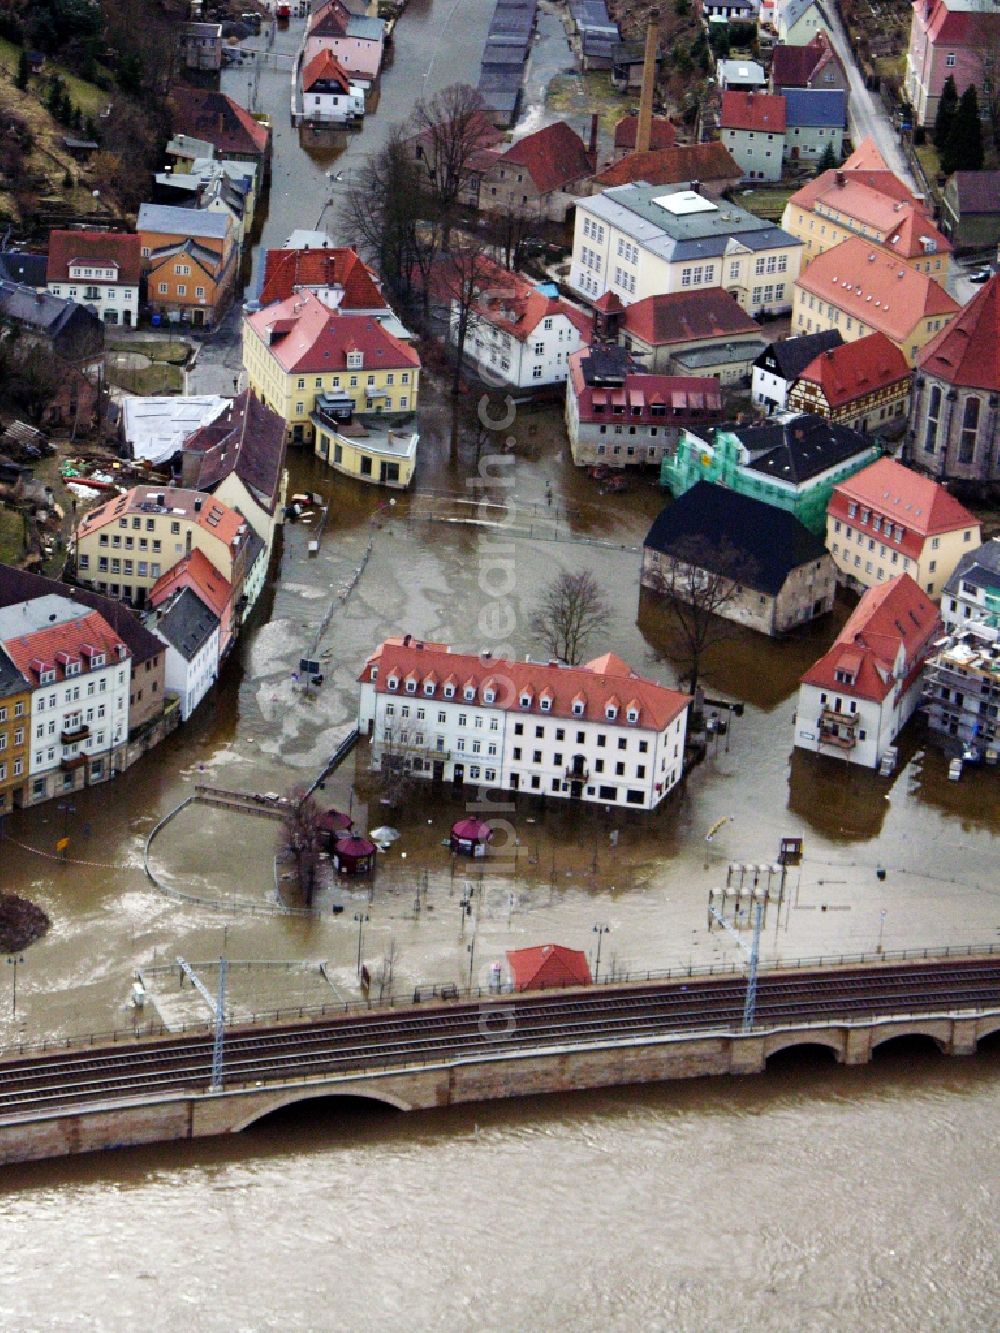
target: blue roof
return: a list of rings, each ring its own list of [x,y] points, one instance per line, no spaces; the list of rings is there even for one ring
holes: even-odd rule
[[[788,127],[827,127],[844,129],[846,122],[846,93],[840,89],[827,90],[787,88],[784,93],[786,105],[786,123]]]

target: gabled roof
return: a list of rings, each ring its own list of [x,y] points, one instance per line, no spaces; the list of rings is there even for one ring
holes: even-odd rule
[[[341,291],[342,295],[337,306],[340,311],[381,310],[388,308],[375,275],[353,249],[347,247],[307,248],[299,249],[271,249],[265,253],[263,283],[259,299],[262,306],[285,300],[300,289],[307,288]]]
[[[979,520],[941,485],[932,479],[919,474],[890,458],[883,457],[853,476],[837,484],[834,490],[834,499],[839,496],[862,505],[869,505],[880,513],[888,513],[908,530],[925,537],[967,528],[978,528]]]
[[[589,176],[593,171],[594,165],[579,135],[565,122],[560,121],[545,127],[519,140],[499,158],[500,165],[520,165],[527,170],[538,192],[544,195]]]
[[[0,279],[33,288],[42,288],[46,285],[47,255],[15,251],[0,251]]]
[[[163,644],[151,633],[117,600],[86,588],[69,585],[48,577],[0,564],[0,607],[4,608],[40,597],[57,595],[70,598],[84,607],[97,611],[114,629],[117,636],[128,645],[133,661],[141,664],[162,654]]]
[[[87,231],[68,231],[52,230],[49,235],[48,261],[46,274],[48,282],[68,280],[70,265],[75,261],[103,265],[113,264],[118,268],[117,281],[122,284],[138,285],[141,271],[141,239],[137,234]]]
[[[310,291],[303,292],[248,316],[246,323],[261,340],[284,371],[333,372],[347,369],[348,352],[362,352],[364,370],[420,368],[420,360],[417,353],[387,330],[383,324],[369,315],[335,314]]]
[[[221,158],[238,154],[262,157],[267,151],[270,134],[270,127],[259,122],[244,108],[224,93],[208,89],[182,87],[174,90],[172,95],[173,111],[173,130],[212,143]]]
[[[639,153],[630,153],[593,176],[593,184],[600,189],[640,182],[652,185],[664,185],[700,181],[739,180],[742,173],[723,143],[716,141],[709,143],[685,145]]]
[[[665,508],[653,522],[643,546],[686,561],[696,547],[700,567],[725,575],[733,569],[727,559],[733,552],[746,566],[739,571],[739,581],[757,591],[777,596],[791,573],[802,565],[828,557],[825,545],[790,512],[722,486],[701,480]]]
[[[812,6],[817,3],[817,0],[778,0],[779,20],[786,25],[786,29],[791,29]]]
[[[944,586],[944,593],[954,595],[958,592],[962,582],[970,583],[979,588],[997,591],[1000,587],[1000,538],[994,537],[975,550],[965,553]]]
[[[782,134],[786,132],[786,109],[785,98],[779,95],[740,91],[723,92],[720,124],[722,128],[749,131]]]
[[[697,292],[684,291],[647,297],[626,307],[620,327],[649,346],[661,346],[698,341],[713,341],[745,334],[759,334],[761,328],[742,308],[732,295],[721,288],[710,288]]]
[[[232,598],[233,588],[199,549],[195,548],[161,576],[149,591],[149,604],[156,607],[169,598],[178,587],[189,586],[195,590],[201,600],[220,620]]]
[[[874,140],[871,136],[867,136],[850,155],[844,162],[841,169],[847,171],[862,170],[882,172],[889,172],[888,164],[877,147]]]
[[[953,46],[979,47],[988,50],[991,42],[995,42],[997,13],[992,5],[978,0],[930,0],[929,3],[912,5],[917,18],[926,28],[929,40],[935,45],[946,43]]]
[[[912,374],[902,351],[883,334],[876,332],[850,343],[845,343],[820,353],[799,374],[798,381],[817,384],[830,407],[836,408],[909,378]]]
[[[1000,213],[1000,171],[956,171],[951,178],[955,192],[960,216],[967,217],[973,215],[995,215]]]
[[[878,703],[886,699],[899,680],[906,681],[921,665],[940,626],[936,608],[910,576],[905,573],[867,590],[830,649],[801,678],[801,683]],[[836,677],[838,673],[853,678],[850,682]]]
[[[136,231],[175,236],[185,239],[198,238],[225,239],[232,227],[232,218],[228,212],[218,210],[182,207],[149,203],[142,203],[139,208]]]
[[[79,327],[88,322],[103,346],[104,336],[103,324],[92,311],[67,297],[58,297],[46,291],[0,279],[0,312],[4,317],[38,331],[50,339],[55,339],[73,322]]]
[[[584,952],[551,944],[507,951],[506,955],[512,978],[513,988],[517,991],[562,988],[592,984],[589,965]]]
[[[226,266],[226,261],[221,251],[215,251],[192,240],[188,239],[177,243],[152,249],[148,259],[151,279],[155,276],[160,268],[182,255],[195,263],[209,278],[216,279]]]
[[[32,688],[30,683],[26,678],[17,668],[5,652],[0,649],[0,700],[7,700],[13,695],[28,692]]]
[[[192,587],[184,586],[173,594],[170,601],[156,617],[155,632],[180,654],[188,662],[192,661],[219,628],[220,619],[200,598]]]
[[[795,46],[780,44],[775,46],[772,53],[771,80],[773,88],[777,92],[783,88],[806,87],[811,75],[827,49],[822,34],[818,34],[808,44]]]
[[[589,340],[592,330],[592,320],[584,311],[564,300],[548,295],[522,276],[487,260],[482,260],[477,281],[483,290],[478,300],[479,317],[495,327],[503,330],[522,343],[531,337],[545,319],[561,316],[568,320],[583,338]]]
[[[145,485],[134,487],[84,514],[78,521],[77,529],[81,539],[123,518],[140,515],[169,514],[193,523],[218,540],[232,555],[247,538],[250,528],[246,519],[236,510],[212,497],[208,497],[190,488]]]
[[[837,89],[788,88],[785,93],[786,120],[788,127],[831,128],[845,128],[847,101],[845,91]]]
[[[676,131],[672,122],[665,117],[653,116],[651,124],[651,134],[649,148],[653,150],[675,147]],[[624,116],[616,123],[614,131],[614,146],[616,150],[628,149],[632,151],[635,147],[639,117],[636,113]]]
[[[324,49],[311,59],[302,71],[302,88],[307,92],[319,83],[332,83],[341,89],[347,95],[351,89],[351,82],[347,72],[329,49]]]
[[[765,369],[765,362],[775,361],[780,377],[790,383],[794,381],[818,354],[842,345],[843,339],[839,330],[834,329],[782,339],[769,345],[755,363]],[[767,369],[774,373],[768,364]]]
[[[61,680],[66,677],[58,672],[57,654],[64,653],[73,658],[83,658],[85,671],[89,667],[81,650],[89,645],[104,654],[107,664],[120,659],[119,646],[128,653],[127,643],[97,611],[86,611],[79,616],[23,635],[5,637],[3,647],[14,666],[34,689],[39,683],[38,662],[57,669],[57,678]]]
[[[376,687],[378,694],[397,693],[406,698],[402,684],[409,675],[418,682],[417,693],[421,699],[442,699],[450,681],[456,688],[456,698],[463,699],[466,686],[474,692],[474,702],[518,715],[606,720],[606,709],[613,699],[626,701],[616,720],[616,725],[627,726],[625,710],[633,705],[638,715],[633,727],[661,732],[688,708],[690,697],[638,674],[614,654],[607,654],[579,666],[527,661],[493,660],[478,654],[454,653],[444,644],[419,641],[408,635],[405,639],[386,639],[369,657],[357,679],[369,683],[373,666],[378,668]],[[489,687],[496,690],[495,700],[488,705],[483,696]],[[388,682],[395,678],[399,683],[397,691],[389,691]],[[543,710],[539,702],[546,695],[550,706]],[[582,703],[582,712],[574,712],[574,700]]]
[[[917,364],[921,370],[952,385],[982,389],[991,394],[1000,393],[1000,274],[995,274],[972,299],[918,354]]]
[[[728,428],[746,448],[749,455],[748,468],[753,471],[796,486],[802,485],[841,463],[873,452],[873,445],[865,436],[851,428],[811,413],[803,414],[765,421],[745,427],[737,426]]]
[[[186,476],[188,457],[196,456],[197,471],[190,481],[196,490],[211,491],[234,472],[263,508],[272,514],[279,499],[286,452],[285,423],[281,417],[247,389],[234,400],[229,408],[186,440],[184,446]]]
[[[611,348],[584,348],[570,356],[569,392],[575,397],[578,417],[581,422],[610,424],[617,419],[635,424],[705,425],[722,417],[722,397],[718,380],[712,376],[684,376],[653,374],[638,371],[622,348],[615,345]],[[614,353],[619,353],[620,360],[615,364]],[[606,358],[611,365],[601,364]]]
[[[800,288],[839,308],[874,330],[880,329],[897,342],[904,341],[919,321],[926,317],[939,315],[950,316],[960,307],[935,280],[860,237],[851,237],[812,260],[796,281]]]

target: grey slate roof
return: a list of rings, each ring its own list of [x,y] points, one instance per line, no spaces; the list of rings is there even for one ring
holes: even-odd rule
[[[43,331],[50,337],[54,337],[66,325],[76,312],[85,310],[75,302],[23,284],[0,280],[0,313],[27,326]]]
[[[0,252],[0,278],[35,288],[45,288],[47,280],[47,255],[10,251]]]
[[[813,414],[802,414],[791,418],[769,421],[746,427],[730,428],[750,454],[750,470],[796,485],[800,485],[845,461],[860,454],[869,454],[874,446],[865,436],[850,428]]]
[[[7,698],[11,695],[18,692],[28,692],[33,688],[23,675],[19,672],[5,652],[0,648],[0,698]]]
[[[976,550],[964,554],[944,586],[944,593],[952,595],[957,593],[962,582],[970,583],[979,588],[990,590],[1000,590],[1000,537],[985,542]]]
[[[220,620],[190,587],[185,587],[170,600],[165,611],[157,617],[156,628],[159,634],[188,662],[192,661],[220,626]]]
[[[655,202],[657,198],[677,192],[675,188],[640,183],[615,187],[580,202],[588,211],[630,236],[651,252],[668,262],[722,256],[731,237],[751,251],[792,247],[803,243],[780,228],[725,200],[714,209],[678,216]]]
[[[755,590],[772,595],[779,593],[790,573],[800,566],[826,557],[826,545],[789,512],[756,499],[706,481],[700,481],[661,512],[649,530],[643,546],[686,561],[691,554],[691,543],[697,543],[700,567],[725,575],[732,570],[725,557],[734,549],[746,566],[739,573],[740,581]]]
[[[791,128],[798,127],[844,128],[846,124],[846,95],[842,89],[829,89],[787,88],[784,92],[786,107],[786,125]]]
[[[838,330],[828,330],[786,339],[769,344],[755,363],[759,368],[767,370],[790,382],[796,379],[817,355],[823,352],[840,346],[844,340]]]
[[[212,210],[194,209],[148,203],[144,203],[140,206],[137,223],[137,231],[146,231],[183,237],[207,236],[216,239],[225,239],[230,221],[228,214]]]
[[[959,210],[962,215],[992,215],[1000,213],[1000,171],[959,171],[954,173],[953,181],[957,197]]]

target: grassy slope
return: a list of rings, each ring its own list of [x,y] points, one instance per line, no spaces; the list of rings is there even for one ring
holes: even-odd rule
[[[73,103],[79,107],[85,116],[96,116],[109,101],[109,94],[93,84],[85,82],[56,64],[46,61],[44,74],[29,81],[29,90],[35,92],[40,91],[45,79],[54,74],[59,74],[64,81]],[[9,72],[12,81],[17,72],[21,48],[0,37],[0,67]]]

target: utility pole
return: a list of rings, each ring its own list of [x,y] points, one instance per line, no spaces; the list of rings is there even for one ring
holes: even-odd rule
[[[592,929],[593,933],[597,934],[597,949],[596,953],[594,981],[598,982],[600,971],[601,949],[603,936],[610,932],[610,927],[605,924],[595,924]]]
[[[210,1091],[222,1091],[223,1081],[224,1030],[225,1016],[225,994],[228,963],[224,956],[219,959],[218,993],[214,997],[184,958],[177,956],[177,962],[183,974],[187,976],[209,1007],[214,1019],[214,1031],[212,1065]]]
[[[711,917],[734,938],[747,957],[748,967],[746,992],[743,1015],[743,1031],[750,1031],[754,1025],[761,934],[763,919],[764,904],[758,900],[754,905],[754,921],[752,943],[749,947],[733,926],[710,903],[708,911]]]

